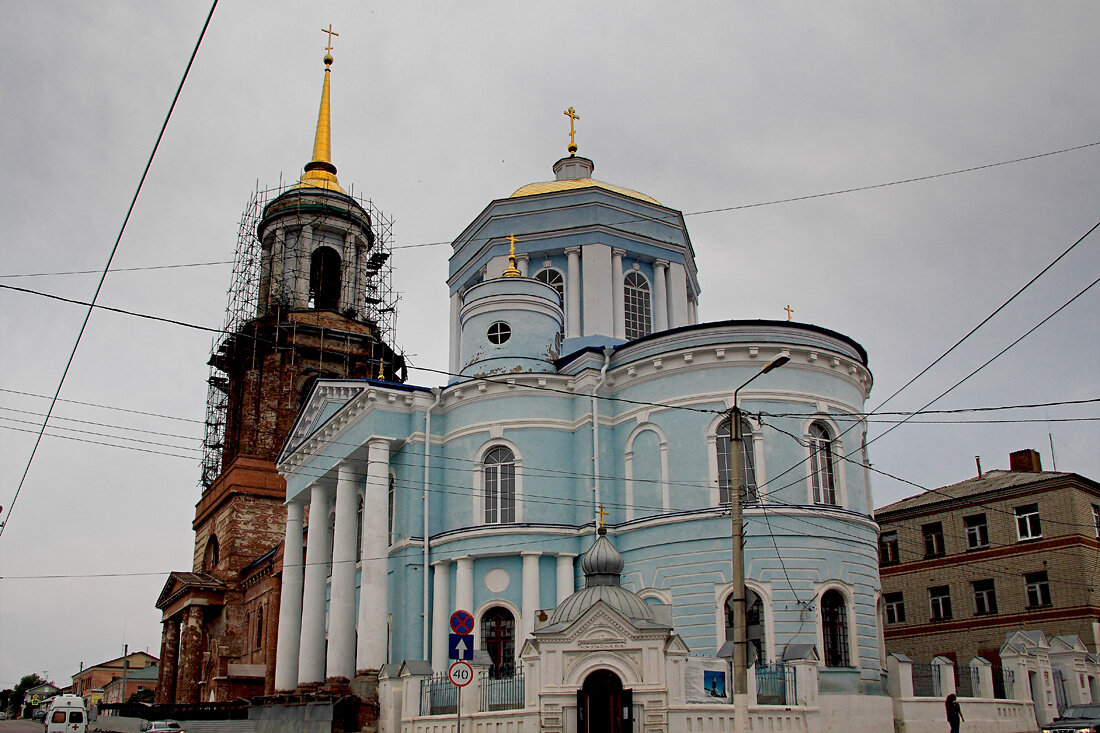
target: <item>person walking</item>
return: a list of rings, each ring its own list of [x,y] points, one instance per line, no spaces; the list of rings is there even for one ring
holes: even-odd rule
[[[964,719],[962,715],[960,705],[955,694],[953,693],[948,695],[945,701],[945,705],[947,718],[950,728],[950,733],[959,733],[960,729],[960,724]]]

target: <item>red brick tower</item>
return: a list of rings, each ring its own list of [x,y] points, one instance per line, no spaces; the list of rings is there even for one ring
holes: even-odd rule
[[[285,485],[274,464],[312,382],[319,377],[373,378],[403,382],[405,360],[386,342],[392,338],[394,305],[389,286],[389,221],[369,203],[348,195],[339,185],[330,152],[329,98],[332,57],[326,53],[324,82],[312,160],[298,183],[288,189],[258,192],[243,215],[224,335],[215,340],[212,355],[201,495],[194,520],[195,544],[192,572],[172,572],[156,604],[162,612],[163,632],[157,702],[184,703],[230,700],[273,692],[282,545],[285,522]]]

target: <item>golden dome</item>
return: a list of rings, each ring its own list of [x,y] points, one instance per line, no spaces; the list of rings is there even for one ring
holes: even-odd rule
[[[571,179],[547,181],[528,184],[516,190],[509,198],[516,198],[560,191],[597,187],[650,203],[660,205],[658,201],[647,195],[636,191],[590,178],[575,178]]]

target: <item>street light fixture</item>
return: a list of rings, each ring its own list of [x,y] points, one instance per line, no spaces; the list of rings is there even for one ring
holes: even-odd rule
[[[746,710],[748,690],[747,677],[747,628],[743,538],[744,534],[742,501],[745,490],[742,463],[742,417],[738,402],[738,392],[758,377],[786,364],[791,358],[784,354],[770,361],[758,372],[734,390],[733,404],[730,413],[730,497],[732,532],[733,631],[733,656],[732,660],[734,705],[738,716],[742,716]]]

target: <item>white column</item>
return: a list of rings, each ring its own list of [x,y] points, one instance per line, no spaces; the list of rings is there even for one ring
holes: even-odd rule
[[[460,293],[456,292],[450,296],[450,306],[449,323],[450,339],[449,372],[453,375],[457,375],[461,368],[460,362],[461,358],[461,325],[460,316],[462,299]]]
[[[335,519],[331,581],[326,678],[340,677],[350,680],[355,677],[355,626],[356,622],[355,599],[355,579],[358,548],[356,542],[358,495],[354,470],[348,462],[338,464],[335,509]]]
[[[587,336],[594,335],[613,336],[613,323],[609,289],[611,281],[611,247],[601,243],[583,244],[581,248],[583,261],[582,282],[583,334]]]
[[[522,641],[528,637],[534,629],[535,623],[535,615],[538,609],[540,580],[539,575],[539,564],[540,552],[522,552],[522,559],[521,623],[521,632],[516,641],[517,653]]]
[[[560,604],[575,592],[575,575],[573,561],[575,555],[567,554],[559,554],[556,559],[556,603]]]
[[[566,338],[572,338],[581,336],[581,315],[580,311],[581,295],[580,251],[579,247],[569,247],[564,250],[568,257],[566,280]]]
[[[614,332],[614,338],[625,339],[624,289],[623,257],[625,253],[622,249],[612,248],[612,297]]]
[[[304,578],[301,644],[299,656],[298,684],[318,683],[324,682],[325,662],[325,596],[329,541],[329,529],[328,525],[329,503],[328,489],[318,482],[311,486],[311,492]]]
[[[667,292],[669,327],[674,328],[688,325],[687,284],[687,275],[686,270],[680,262],[672,262],[668,269],[668,285]]]
[[[698,305],[696,299],[689,299],[688,305],[689,311],[689,320],[691,324],[698,324]]]
[[[355,255],[355,234],[347,231],[344,238],[343,250],[341,254],[341,289],[339,311],[349,308],[360,309],[356,297],[357,284],[356,280]]]
[[[293,691],[297,686],[302,622],[303,562],[303,505],[291,500],[287,505],[287,515],[285,532],[279,613],[275,686],[276,691]]]
[[[465,610],[473,614],[473,560],[470,556],[456,559],[455,608],[452,610]]]
[[[653,289],[653,318],[654,332],[660,332],[668,329],[667,282],[667,274],[668,262],[663,260],[657,260],[654,264]]]
[[[274,306],[276,297],[281,298],[288,290],[284,277],[285,239],[285,231],[284,227],[277,227],[275,234],[275,240],[273,244],[270,282],[267,305],[270,307]]]
[[[433,670],[438,671],[445,669],[448,663],[449,619],[451,613],[449,593],[449,561],[439,561],[431,565],[434,569],[432,613],[431,621],[432,630],[431,662]]]
[[[359,603],[357,652],[355,665],[357,670],[378,670],[386,663],[388,636],[388,499],[390,448],[388,440],[371,438],[368,444],[361,555],[361,573]]]
[[[312,250],[313,230],[311,226],[307,225],[300,230],[298,243],[294,250],[295,265],[294,272],[295,307],[306,307],[309,299],[309,274]]]
[[[516,265],[518,269],[523,277],[528,277],[529,259],[527,255],[516,255]]]

